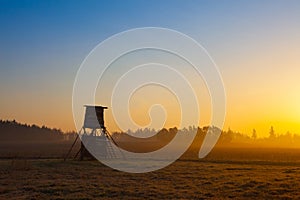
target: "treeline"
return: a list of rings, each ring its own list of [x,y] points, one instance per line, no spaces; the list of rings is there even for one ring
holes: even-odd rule
[[[187,134],[196,133],[196,137],[203,139],[206,134],[214,134],[216,135],[221,132],[217,145],[221,146],[234,147],[277,147],[300,148],[300,135],[288,132],[284,133],[276,133],[273,127],[271,127],[267,137],[259,137],[255,129],[253,129],[251,136],[243,133],[234,131],[230,129],[226,131],[214,126],[210,127],[208,126],[202,127],[190,126],[187,128],[179,129],[175,128],[167,129],[163,128],[163,129],[159,131],[155,131],[154,129],[145,128],[147,129],[138,129],[135,131],[128,130],[126,133],[128,133],[132,136],[140,137],[143,136],[149,136],[155,135],[155,137],[150,137],[153,139],[157,139],[169,141],[177,134],[181,134],[182,135]],[[122,132],[116,132],[112,135],[117,138],[121,140],[129,140],[132,138]]]
[[[77,134],[74,132],[64,132],[60,129],[53,128],[49,128],[45,126],[41,126],[41,127],[34,124],[33,125],[23,124],[18,122],[14,120],[0,120],[0,137],[1,141],[43,141],[64,140],[69,137],[68,136]]]
[[[255,129],[253,129],[251,136],[243,133],[232,131],[233,130],[229,129],[226,131],[222,131],[222,132],[219,143],[225,145],[230,145],[235,146],[241,145],[268,147],[278,147],[299,148],[300,146],[300,135],[295,133],[288,132],[284,133],[277,133],[273,127],[274,126],[271,126],[267,137],[258,137],[258,135]]]
[[[143,129],[137,129],[136,131],[128,130],[125,135],[124,132],[117,132],[111,133],[116,140],[127,142],[125,141],[141,143],[153,140],[159,140],[167,142],[171,140],[177,134],[185,135],[186,134],[197,133],[196,137],[203,138],[207,134],[216,134],[221,131],[221,134],[218,140],[218,145],[223,146],[235,147],[236,146],[249,147],[253,146],[254,147],[260,146],[265,147],[279,147],[300,148],[300,135],[288,132],[284,133],[276,133],[275,129],[271,126],[269,131],[268,136],[263,138],[259,137],[255,129],[253,129],[252,135],[249,135],[229,129],[225,131],[213,126],[211,127],[207,126],[203,127],[190,126],[182,129],[177,129],[176,127],[168,129],[164,128],[159,131],[147,128]],[[76,136],[76,131],[64,132],[60,129],[54,128],[49,128],[45,126],[30,125],[17,122],[14,120],[0,120],[0,141],[44,141],[67,140],[73,140]]]

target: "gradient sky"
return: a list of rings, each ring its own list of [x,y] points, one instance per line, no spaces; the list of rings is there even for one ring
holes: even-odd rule
[[[149,26],[170,28],[184,33],[195,39],[204,46],[213,58],[220,70],[224,81],[227,97],[227,113],[225,127],[250,134],[255,127],[260,136],[266,136],[271,124],[279,134],[287,131],[300,133],[300,1],[152,1],[4,1],[0,0],[0,90],[1,94],[0,107],[0,119],[13,119],[31,124],[46,125],[50,127],[57,127],[67,130],[74,129],[72,114],[72,87],[76,73],[82,61],[97,44],[112,35],[128,29]]]

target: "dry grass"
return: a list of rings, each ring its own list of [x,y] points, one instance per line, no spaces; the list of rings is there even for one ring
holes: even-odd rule
[[[26,159],[13,159],[12,158],[11,163],[10,169],[13,170],[22,170],[22,171],[26,170],[30,170],[32,166],[31,165],[30,161],[29,161]]]
[[[182,158],[166,168],[154,172],[143,174],[130,174],[113,170],[96,161],[85,161],[81,162],[70,160],[63,163],[63,156],[68,150],[72,143],[25,143],[17,144],[3,143],[0,147],[0,182],[0,199],[131,199],[205,199],[209,198],[218,199],[300,199],[300,149],[265,149],[243,148],[216,148],[203,160],[197,160],[198,147],[192,148]],[[80,148],[77,144],[76,149]]]
[[[300,198],[300,164],[296,162],[260,161],[226,160],[208,159],[204,160],[180,160],[165,168],[154,172],[143,174],[132,174],[116,171],[109,168],[96,161],[70,161],[64,162],[60,159],[53,159],[13,160],[0,160],[0,199],[6,199],[111,199],[205,199],[209,198],[218,199],[251,199],[255,198],[262,199],[295,199]],[[14,167],[19,165],[24,167]]]

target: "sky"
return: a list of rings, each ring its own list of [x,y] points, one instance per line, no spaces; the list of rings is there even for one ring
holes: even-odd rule
[[[91,50],[98,44],[110,36],[129,29],[143,27],[162,27],[177,30],[193,38],[207,50],[219,68],[224,84],[227,99],[225,124],[224,129],[231,129],[250,134],[254,127],[260,136],[267,136],[272,125],[277,133],[293,132],[300,133],[300,31],[300,1],[285,1],[189,1],[132,1],[20,1],[0,0],[0,90],[1,94],[0,107],[0,119],[15,119],[21,122],[60,128],[64,130],[74,130],[74,123],[72,113],[72,90],[76,74],[82,62]]]

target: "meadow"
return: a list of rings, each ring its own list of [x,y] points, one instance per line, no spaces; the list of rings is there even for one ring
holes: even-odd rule
[[[200,160],[195,157],[196,151],[191,150],[178,160],[169,166],[157,171],[141,174],[133,174],[116,171],[96,161],[86,161],[68,160],[64,162],[62,158],[55,157],[30,157],[1,158],[0,163],[0,199],[7,199],[209,199],[274,199],[300,199],[300,150],[294,149],[271,149],[231,148],[216,148],[204,159]]]

